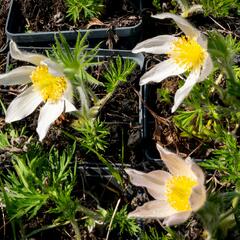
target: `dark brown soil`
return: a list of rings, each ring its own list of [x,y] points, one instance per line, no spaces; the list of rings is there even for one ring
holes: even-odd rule
[[[83,29],[87,27],[88,21],[80,20],[75,24],[68,18],[66,16],[67,9],[65,5],[64,0],[60,0],[56,1],[52,0],[47,1],[43,0],[18,0],[19,6],[25,20],[25,30],[30,31],[53,31],[72,30]],[[117,1],[111,0],[105,0],[105,10],[101,17],[98,19],[103,22],[103,25],[97,27],[98,28],[106,27],[104,28],[121,27],[132,26],[139,22],[139,10],[133,5],[131,0],[121,0]],[[96,27],[96,25],[92,26]]]
[[[5,27],[5,25],[7,17],[9,6],[10,0],[1,0],[0,5],[1,3],[0,10],[0,50],[3,47],[6,42]]]
[[[5,72],[6,62],[6,54],[0,54],[0,73],[4,73]]]
[[[221,33],[226,34],[231,34],[236,37],[240,38],[240,20],[239,13],[235,12],[229,16],[220,18],[215,18],[211,16],[205,16],[202,14],[194,14],[187,19],[197,28],[204,33],[207,31],[216,30]],[[146,39],[159,35],[166,34],[176,34],[181,31],[176,25],[174,21],[170,19],[159,20],[151,17],[153,15],[159,13],[152,5],[148,3],[149,5],[144,9],[143,16],[143,29],[147,29],[149,31],[144,31],[143,38]],[[167,7],[163,12],[168,12],[172,10],[169,4],[170,1],[160,1],[163,2],[168,2]]]

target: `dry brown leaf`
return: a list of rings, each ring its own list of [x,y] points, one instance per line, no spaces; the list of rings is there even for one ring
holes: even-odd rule
[[[102,22],[97,18],[92,18],[88,23],[86,26],[86,29],[88,29],[92,26],[97,26],[95,25],[99,26],[103,26],[105,24]]]

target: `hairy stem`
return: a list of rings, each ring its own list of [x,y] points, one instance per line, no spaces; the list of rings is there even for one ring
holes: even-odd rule
[[[81,240],[81,236],[77,222],[74,218],[70,220],[70,222],[72,226],[76,236],[76,240]]]

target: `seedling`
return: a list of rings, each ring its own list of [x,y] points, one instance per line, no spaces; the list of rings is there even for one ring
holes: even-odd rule
[[[95,17],[99,17],[104,9],[103,0],[65,0],[66,5],[68,9],[67,12],[67,17],[68,17],[75,23],[81,19],[88,20]]]

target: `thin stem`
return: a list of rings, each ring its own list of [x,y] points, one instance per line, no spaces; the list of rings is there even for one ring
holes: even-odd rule
[[[187,0],[177,0],[177,2],[179,5],[182,11],[183,12],[184,12],[189,9],[189,4]]]
[[[77,209],[79,211],[85,214],[85,215],[90,217],[97,221],[102,219],[102,218],[101,214],[100,214],[85,207],[81,205],[79,205]]]
[[[217,86],[221,83],[223,76],[223,75],[221,72],[215,82],[216,87]],[[210,93],[213,93],[215,89],[215,86],[213,86],[210,91]]]
[[[106,235],[106,240],[108,240],[112,225],[113,221],[114,218],[118,209],[121,199],[119,199],[117,203],[112,216],[111,219],[108,229],[107,236]]]
[[[40,227],[42,228],[37,229],[26,235],[26,237],[27,239],[40,232],[55,228],[61,226],[66,225],[70,223],[71,222],[67,221],[64,223],[56,223],[52,225],[46,226]]]
[[[233,198],[232,203],[232,208],[227,211],[223,214],[222,215],[220,218],[220,221],[222,221],[235,212],[236,209],[238,205],[239,200],[239,196],[235,196],[237,197]]]
[[[70,222],[76,235],[76,240],[81,240],[81,236],[77,222],[74,218],[70,220]]]
[[[230,80],[235,83],[238,83],[236,79],[236,77],[234,73],[231,64],[230,66],[228,65],[227,64],[226,69],[227,73]]]

